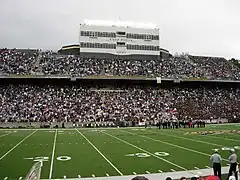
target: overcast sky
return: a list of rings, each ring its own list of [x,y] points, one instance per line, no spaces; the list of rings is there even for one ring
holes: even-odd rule
[[[160,29],[160,46],[169,50],[172,54],[184,52],[192,54],[202,55],[223,56],[227,58],[235,57],[240,59],[240,0],[117,0],[23,0],[0,0],[0,47],[17,48],[32,48],[51,49],[56,50],[63,45],[70,44],[78,42],[79,25],[84,19],[101,20],[118,20],[120,16],[122,21],[130,21],[148,23],[155,23]]]

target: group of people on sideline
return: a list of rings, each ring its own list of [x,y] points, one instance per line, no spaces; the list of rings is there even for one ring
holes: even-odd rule
[[[237,154],[236,154],[234,149],[231,149],[231,154],[228,159],[230,164],[228,175],[228,180],[239,180],[239,174],[240,164],[237,163]],[[221,180],[222,176],[221,167],[221,163],[222,159],[219,153],[218,154],[218,150],[215,150],[215,152],[210,158],[210,159],[212,163],[213,171],[215,176],[218,176],[220,180]]]

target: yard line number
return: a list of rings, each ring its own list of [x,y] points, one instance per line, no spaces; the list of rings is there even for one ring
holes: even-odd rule
[[[39,157],[32,157],[24,158],[22,159],[29,160],[33,160],[35,162],[40,162],[49,161],[49,157],[41,156]],[[55,159],[61,161],[67,161],[71,160],[71,157],[69,156],[59,156]]]
[[[134,153],[132,154],[128,154],[124,156],[128,156],[131,157],[146,158],[151,156],[151,155],[147,153]],[[154,154],[158,156],[165,157],[165,156],[169,156],[169,153],[165,152],[155,152]]]

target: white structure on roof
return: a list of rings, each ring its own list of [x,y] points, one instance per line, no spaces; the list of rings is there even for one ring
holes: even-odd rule
[[[80,34],[79,38],[80,44],[80,53],[98,53],[118,55],[150,55],[159,56],[159,29],[153,24],[147,23],[149,24],[119,21],[113,22],[111,21],[85,20],[80,26]]]
[[[85,20],[84,19],[83,24],[87,25],[104,26],[110,26],[125,27],[140,28],[153,29],[157,29],[157,28],[156,24],[150,23],[139,23],[128,21],[119,21],[121,20],[115,21],[99,20]]]

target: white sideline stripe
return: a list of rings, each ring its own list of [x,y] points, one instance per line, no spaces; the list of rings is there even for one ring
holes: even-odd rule
[[[148,174],[150,174],[150,172],[148,171],[145,172]]]
[[[175,138],[179,138],[192,141],[202,143],[216,146],[223,147],[225,146],[223,145],[217,144],[209,142],[207,142],[199,140],[188,138],[180,136],[170,135],[172,134],[163,133],[156,131],[157,133],[168,136],[175,137]]]
[[[164,171],[158,170],[158,172],[162,173]]]
[[[0,158],[0,161],[11,152],[16,148],[27,139],[31,136],[37,131],[39,130],[36,130],[30,134],[23,139],[17,144],[7,152]]]
[[[137,175],[137,173],[135,172],[132,173],[135,175]]]
[[[7,136],[8,135],[12,133],[6,133],[8,134],[4,134],[0,136],[1,137]]]
[[[193,167],[198,170],[200,169],[197,167]]]
[[[108,163],[122,176],[123,174],[112,162],[108,159],[107,158],[104,154],[102,154],[98,148],[85,136],[77,129],[76,129],[79,134],[94,148]]]
[[[52,179],[53,165],[54,161],[54,157],[56,145],[57,133],[58,135],[57,130],[55,130],[54,142],[53,146],[52,155],[50,168],[49,177],[50,180]]]
[[[181,166],[169,161],[154,154],[148,151],[143,149],[128,142],[112,135],[105,132],[101,132],[103,133],[114,138],[120,140],[118,141],[124,142],[124,143],[129,145],[144,152],[149,154],[155,157],[156,158],[166,162],[179,168],[183,170],[187,170],[187,169]]]
[[[175,170],[173,169],[170,170],[173,172],[175,172]]]
[[[106,176],[109,177],[109,174],[106,173]]]
[[[148,178],[152,180],[162,180],[167,178],[165,177],[171,177],[174,179],[178,179],[183,176],[190,179],[191,178],[196,175],[203,176],[207,176],[212,175],[212,169],[206,169],[207,168],[198,170],[182,171],[170,172],[156,173],[146,174],[142,174],[140,175],[145,176]],[[137,175],[125,175],[127,176],[122,176],[98,177],[92,178],[90,177],[82,178],[82,180],[129,180],[135,177]],[[222,167],[222,170],[223,174],[227,174],[229,171],[229,167]],[[68,180],[78,180],[80,179],[72,178],[68,178]],[[56,180],[64,180],[62,179],[53,179]],[[48,179],[40,179],[43,180],[50,180]]]
[[[135,134],[139,136],[145,138],[158,142],[172,146],[182,149],[193,152],[199,154],[207,156],[212,156],[209,154],[205,153],[191,149],[177,145],[170,143],[157,139],[152,138],[147,136]],[[135,133],[133,133],[126,131],[122,130],[122,131],[132,134],[133,134]],[[228,160],[223,158],[222,158],[223,160],[228,162]]]
[[[210,168],[212,167],[206,166],[204,167],[209,168]]]

